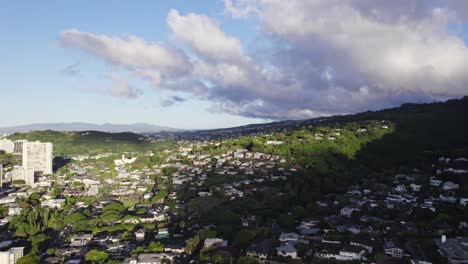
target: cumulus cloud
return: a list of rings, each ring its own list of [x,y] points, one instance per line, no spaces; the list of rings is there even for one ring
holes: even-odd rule
[[[289,1],[273,0],[238,1],[241,6],[236,6],[237,1],[231,2],[226,11],[234,10],[236,16],[242,6],[256,11],[252,13],[259,21],[266,35],[274,39],[278,39],[285,43],[286,48],[279,49],[271,59],[272,64],[277,66],[283,81],[299,82],[296,86],[300,95],[308,101],[308,106],[299,99],[296,104],[310,110],[337,112],[351,112],[382,107],[407,100],[426,99],[433,97],[454,97],[463,95],[466,91],[468,79],[463,72],[468,68],[468,50],[462,38],[447,33],[447,24],[450,18],[450,10],[440,7],[431,6],[428,1],[414,0],[381,1],[367,0],[342,1],[336,0],[293,0]],[[283,103],[286,111],[291,109],[288,104]]]
[[[60,42],[66,47],[78,49],[102,59],[111,64],[119,66],[134,73],[135,75],[151,82],[155,88],[166,88],[168,83],[174,84],[180,80],[184,81],[186,77],[192,70],[192,65],[187,55],[177,48],[160,43],[148,42],[138,37],[131,35],[125,38],[113,36],[99,35],[87,32],[83,32],[76,29],[69,29],[60,33]],[[179,90],[191,92],[196,88],[195,92],[199,92],[199,87],[185,86],[180,85]]]
[[[159,43],[149,43],[142,39],[135,36],[129,36],[126,38],[115,37],[104,35],[97,35],[92,33],[84,32],[74,29],[62,31],[59,37],[65,46],[81,49],[98,57],[103,58],[112,63],[118,64],[130,68],[152,68],[169,72],[187,72],[190,67],[188,60],[185,54],[171,47],[165,46]]]
[[[198,53],[205,58],[209,58],[215,60],[239,60],[242,56],[242,50],[240,41],[236,38],[227,35],[219,28],[219,24],[207,16],[190,13],[184,16],[179,14],[177,10],[171,9],[166,20],[175,37],[186,43]]]
[[[298,119],[326,115],[347,113],[393,106],[410,101],[429,101],[435,98],[449,98],[465,95],[468,87],[468,48],[462,37],[450,31],[448,27],[465,19],[466,1],[456,0],[280,0],[225,0],[225,13],[236,19],[250,19],[258,23],[262,41],[268,42],[261,57],[244,49],[239,39],[223,31],[219,22],[205,15],[192,13],[181,14],[176,10],[171,10],[166,17],[167,24],[176,43],[171,45],[149,42],[135,36],[121,37],[94,34],[77,30],[67,30],[61,33],[61,40],[64,45],[82,50],[129,71],[135,76],[149,81],[156,88],[188,93],[213,102],[213,107],[209,110],[251,117],[275,119]],[[175,97],[162,100],[160,105],[169,106],[179,102]],[[182,50],[188,51],[190,56],[185,54]]]

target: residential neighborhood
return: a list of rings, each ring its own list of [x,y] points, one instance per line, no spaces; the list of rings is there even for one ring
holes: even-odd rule
[[[96,155],[79,155],[66,157],[67,163],[52,174],[40,174],[32,187],[18,181],[4,186],[0,200],[1,210],[6,210],[0,222],[3,227],[2,244],[16,250],[33,247],[33,250],[48,249],[41,256],[41,263],[85,263],[91,258],[100,256],[116,263],[243,263],[248,260],[259,263],[359,263],[441,263],[444,259],[452,263],[467,261],[468,250],[466,245],[468,226],[466,219],[449,217],[452,212],[467,212],[468,196],[461,188],[461,177],[467,177],[468,161],[465,157],[438,157],[426,168],[399,168],[392,176],[381,181],[375,178],[363,177],[358,185],[351,185],[342,191],[321,196],[305,206],[287,204],[287,185],[300,178],[305,165],[295,164],[288,158],[274,153],[283,143],[265,140],[264,146],[268,146],[267,152],[237,147],[237,139],[206,141],[183,140],[176,142],[175,148],[139,153],[104,153]],[[42,230],[50,233],[50,237],[28,245],[17,239]],[[347,131],[335,129],[333,133],[338,138]],[[385,130],[381,124],[372,123],[372,129]],[[317,139],[315,135],[311,140],[321,142],[328,139],[325,135]],[[29,215],[34,211],[37,219],[31,222]],[[351,133],[362,133],[362,127]],[[2,180],[9,179],[7,171]]]

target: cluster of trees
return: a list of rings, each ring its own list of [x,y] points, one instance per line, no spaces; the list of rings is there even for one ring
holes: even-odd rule
[[[18,165],[21,164],[21,161],[19,156],[16,156],[12,154],[6,153],[5,151],[1,150],[0,151],[0,165],[1,163],[4,167],[4,169],[8,167],[13,167],[14,165]]]
[[[91,231],[94,233],[98,233],[104,231],[127,230],[132,230],[134,227],[134,225],[121,223],[119,224],[114,224],[120,220],[128,220],[133,218],[136,219],[136,216],[134,216],[127,214],[127,208],[123,203],[119,202],[115,202],[105,205],[101,214],[96,217],[91,218],[92,211],[87,208],[79,212],[75,212],[66,216],[63,221],[63,225],[72,224],[75,231]]]
[[[158,241],[151,241],[147,247],[139,246],[137,247],[131,252],[132,256],[136,256],[140,253],[156,252],[162,252],[164,251],[164,247],[162,243]]]

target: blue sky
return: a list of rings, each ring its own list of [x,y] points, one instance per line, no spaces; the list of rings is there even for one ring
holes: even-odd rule
[[[152,91],[144,81],[134,82],[146,90],[144,95],[134,100],[129,100],[83,92],[82,88],[89,86],[97,87],[108,83],[102,78],[102,73],[114,67],[81,52],[63,48],[59,41],[59,33],[66,29],[75,28],[100,34],[118,35],[133,34],[150,41],[158,41],[166,39],[169,33],[165,20],[170,9],[175,8],[181,12],[195,12],[210,15],[223,23],[223,28],[248,42],[253,33],[241,23],[230,23],[223,15],[223,1],[178,1],[138,1],[138,5],[133,1],[77,1],[73,2],[55,1],[0,1],[0,35],[3,36],[0,47],[0,70],[3,74],[0,83],[2,94],[1,110],[10,113],[0,120],[0,126],[5,126],[44,122],[68,122],[79,121],[97,123],[125,123],[144,122],[181,128],[205,128],[224,127],[265,121],[221,113],[212,113],[207,111],[211,103],[199,100],[192,101],[166,108],[159,105],[159,101],[162,97],[160,93]],[[62,72],[70,65],[75,65],[81,76],[70,76]]]
[[[132,123],[141,122],[181,128],[210,128],[225,127],[283,119],[297,119],[336,114],[343,114],[395,106],[405,102],[433,101],[467,95],[468,80],[465,72],[468,67],[467,29],[468,5],[465,1],[445,0],[346,1],[306,0],[277,1],[273,0],[127,1],[0,1],[0,70],[1,112],[0,127],[24,124],[48,122]],[[173,63],[179,56],[183,61]]]

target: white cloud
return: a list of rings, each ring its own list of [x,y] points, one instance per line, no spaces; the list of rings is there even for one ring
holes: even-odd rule
[[[188,44],[201,56],[215,60],[222,60],[235,61],[242,58],[242,50],[240,41],[236,38],[228,36],[219,28],[219,24],[207,16],[191,13],[184,16],[179,14],[177,10],[172,9],[168,15],[166,21],[176,38]]]
[[[134,69],[145,68],[158,70],[167,73],[185,73],[190,71],[190,62],[183,52],[171,47],[158,43],[151,43],[135,36],[129,36],[125,38],[103,35],[97,35],[92,33],[84,32],[74,29],[62,31],[60,37],[62,43],[66,46],[80,49],[110,62],[127,68]]]
[[[227,11],[243,12],[238,9],[244,5],[255,14],[262,26],[267,37],[271,37],[272,41],[279,39],[287,48],[279,50],[272,60],[285,80],[289,79],[299,82],[299,94],[308,99],[309,106],[297,99],[297,104],[311,110],[327,109],[331,112],[351,112],[388,106],[388,102],[394,103],[417,98],[426,100],[431,97],[454,97],[464,95],[468,84],[468,78],[464,72],[468,67],[468,50],[462,38],[447,32],[447,25],[451,18],[451,10],[430,5],[429,1],[415,0],[394,1],[366,0],[343,1],[339,0],[292,0],[288,1],[276,0],[244,0],[233,2],[226,6]],[[285,110],[291,109],[290,104],[284,103]],[[364,94],[361,87],[366,87]],[[239,1],[241,6],[235,6]],[[328,74],[333,72],[333,78]]]
[[[464,3],[457,0],[268,0],[225,0],[225,13],[237,18],[248,18],[259,23],[262,34],[261,38],[268,43],[261,57],[244,50],[239,39],[222,31],[219,23],[206,15],[189,13],[184,15],[175,10],[170,11],[166,19],[168,26],[177,42],[172,45],[148,42],[135,36],[123,38],[70,30],[62,32],[61,39],[65,45],[85,51],[131,72],[139,78],[147,80],[156,88],[188,93],[213,102],[212,111],[219,111],[241,116],[277,119],[304,118],[326,115],[347,113],[393,106],[409,101],[428,101],[434,98],[447,98],[465,95],[468,87],[468,47],[460,36],[448,30],[449,26],[464,19]],[[160,103],[166,106],[173,105],[177,101],[170,97]],[[189,52],[192,56],[185,55],[179,45]]]

